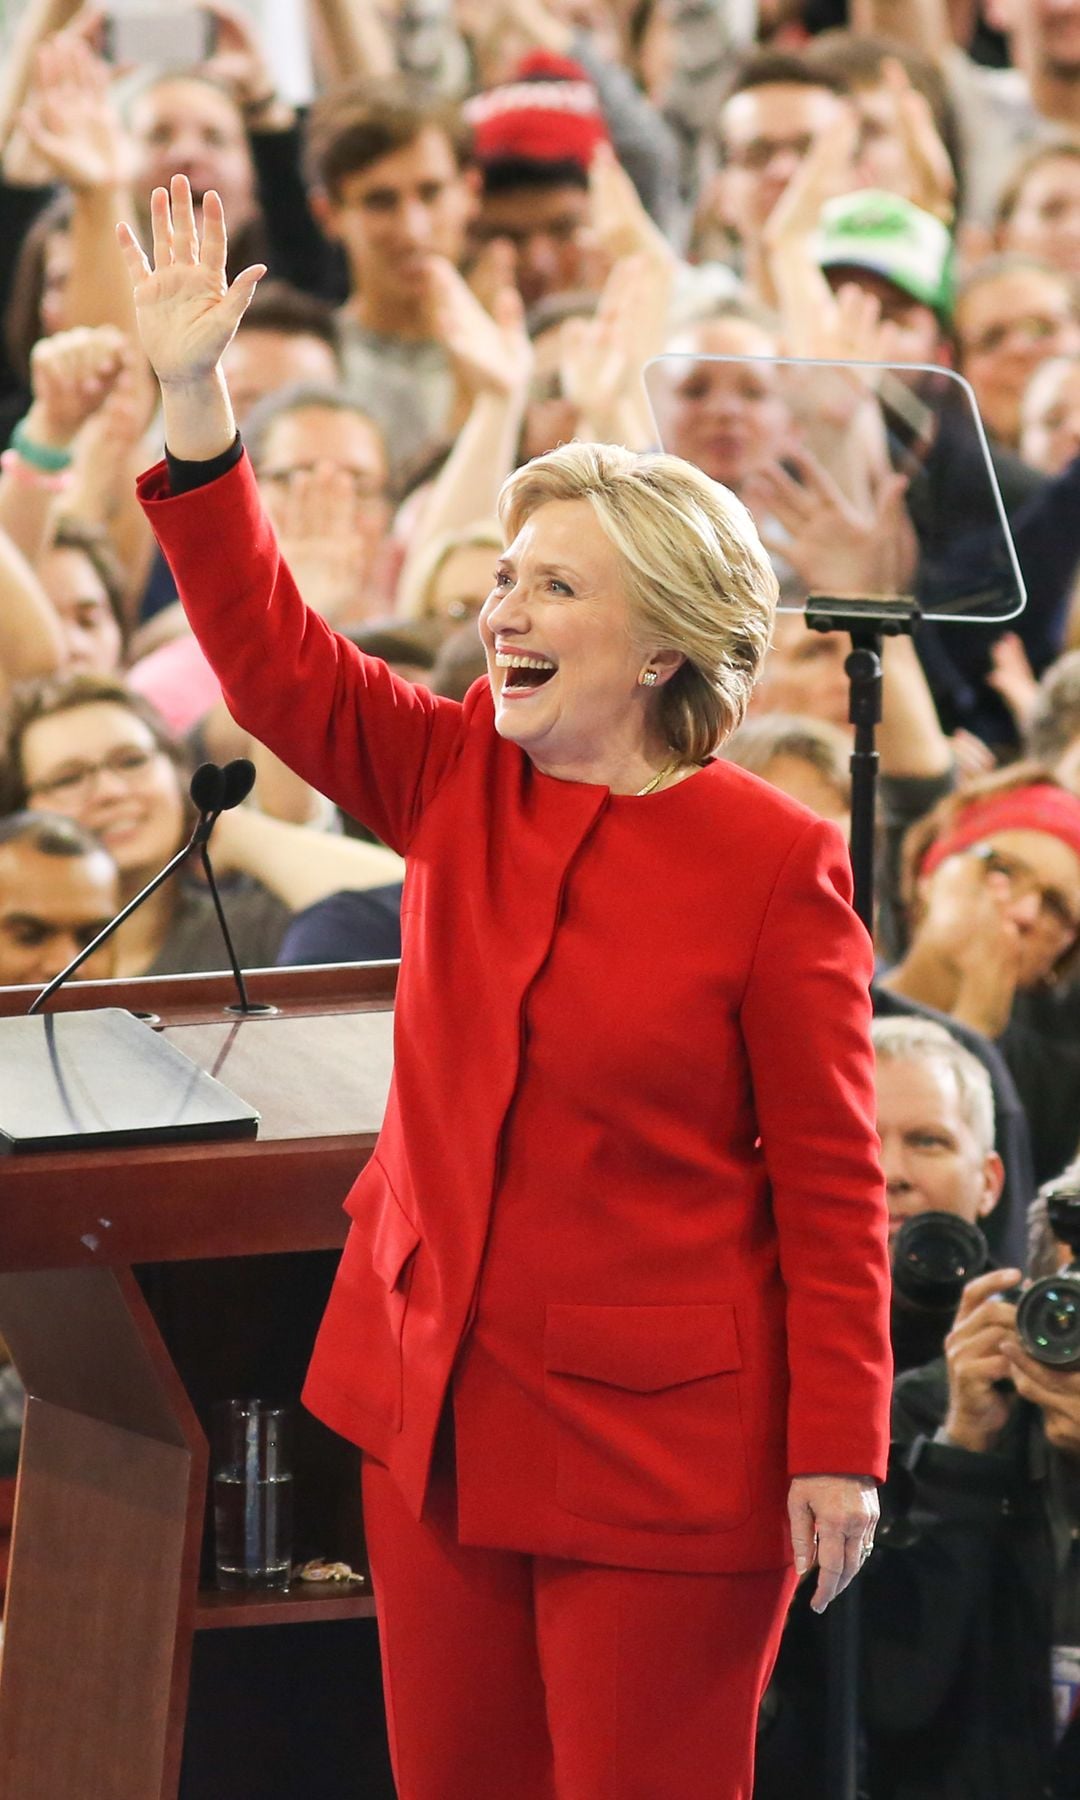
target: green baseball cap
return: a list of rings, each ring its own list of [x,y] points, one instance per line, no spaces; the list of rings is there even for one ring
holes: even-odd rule
[[[822,270],[845,267],[873,272],[947,320],[951,312],[953,292],[953,246],[950,233],[941,220],[901,196],[879,189],[864,189],[831,199],[822,209],[816,240],[816,258]]]

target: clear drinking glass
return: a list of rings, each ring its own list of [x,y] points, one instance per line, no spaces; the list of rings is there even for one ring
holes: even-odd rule
[[[293,1479],[292,1456],[292,1408],[253,1398],[220,1401],[214,1408],[212,1439],[212,1471],[214,1503],[216,1579],[219,1589],[287,1589],[291,1568]]]

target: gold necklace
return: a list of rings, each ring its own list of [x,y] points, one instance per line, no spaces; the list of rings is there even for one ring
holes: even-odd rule
[[[676,757],[667,763],[644,787],[637,791],[635,797],[644,797],[656,791],[680,766],[680,760]]]

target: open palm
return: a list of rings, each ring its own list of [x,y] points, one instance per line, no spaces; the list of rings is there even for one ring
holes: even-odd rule
[[[253,265],[236,277],[230,287],[226,274],[227,239],[223,209],[217,192],[209,191],[203,200],[201,240],[196,225],[193,200],[187,177],[173,176],[169,190],[157,187],[151,196],[152,267],[129,225],[118,226],[118,236],[132,282],[139,336],[146,354],[162,386],[185,386],[214,371],[265,271],[265,265]]]

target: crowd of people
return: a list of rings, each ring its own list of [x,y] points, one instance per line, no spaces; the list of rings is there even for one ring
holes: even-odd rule
[[[1046,1192],[1080,1191],[1080,101],[1080,0],[396,0],[309,0],[317,97],[299,112],[281,96],[251,13],[208,0],[210,55],[198,66],[116,67],[100,13],[63,0],[26,0],[7,43],[0,99],[0,985],[45,983],[184,841],[194,765],[249,754],[258,768],[253,799],[220,820],[214,842],[240,958],[249,966],[396,956],[401,860],[241,729],[192,633],[135,496],[135,477],[164,454],[157,389],[140,349],[117,223],[148,222],[151,189],[186,175],[200,225],[205,194],[219,193],[230,228],[229,271],[267,267],[224,356],[224,371],[260,493],[303,598],[339,631],[409,680],[459,700],[485,671],[476,622],[501,544],[496,496],[515,467],[571,439],[679,454],[746,501],[772,558],[784,602],[746,720],[719,752],[826,818],[846,824],[851,810],[848,637],[806,628],[809,594],[915,601],[927,617],[883,648],[875,999],[880,1132],[895,1236],[916,1215],[952,1215],[975,1229],[985,1255],[945,1303],[896,1297],[894,1462],[878,1549],[861,1587],[860,1769],[866,1800],[1024,1800],[1080,1793],[1080,1373],[1017,1329],[1017,1286],[1070,1260],[1047,1221]],[[826,1645],[799,1590],[759,1728],[757,1794],[825,1798]],[[80,972],[86,978],[203,971],[223,962],[212,903],[195,870],[131,919]],[[800,369],[784,359],[890,366],[890,373]]]

